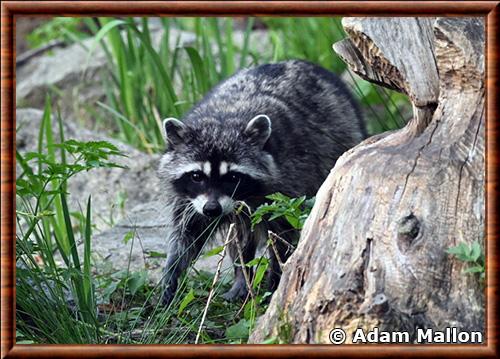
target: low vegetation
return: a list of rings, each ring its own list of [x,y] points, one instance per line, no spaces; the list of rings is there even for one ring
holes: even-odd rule
[[[471,274],[476,274],[479,276],[480,280],[484,282],[485,278],[485,256],[484,251],[479,242],[474,241],[470,246],[464,243],[460,243],[456,246],[448,249],[447,252],[452,255],[457,259],[467,264],[467,265],[463,272]]]

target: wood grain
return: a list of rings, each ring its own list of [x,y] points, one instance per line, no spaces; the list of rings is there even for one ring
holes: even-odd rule
[[[486,237],[486,267],[487,289],[486,297],[487,313],[487,329],[489,341],[488,345],[498,354],[499,350],[498,345],[499,332],[498,313],[498,294],[499,286],[498,277],[500,268],[499,221],[498,200],[499,194],[498,190],[500,162],[499,143],[500,132],[499,127],[500,114],[499,110],[500,96],[499,82],[500,46],[500,9],[498,5],[486,16],[486,118]]]
[[[1,12],[1,129],[0,133],[1,139],[1,244],[0,258],[1,262],[1,272],[0,276],[1,286],[1,358],[12,348],[15,338],[15,329],[14,325],[15,317],[15,288],[14,284],[15,270],[14,262],[15,254],[14,248],[15,238],[15,208],[14,204],[15,158],[14,146],[15,140],[15,120],[13,116],[15,83],[13,63],[15,57],[14,53],[13,38],[14,30],[12,13],[2,3]]]
[[[218,357],[321,357],[330,356],[383,357],[447,356],[456,357],[497,356],[498,323],[496,318],[498,311],[498,238],[499,226],[497,208],[499,156],[498,152],[499,118],[498,106],[499,98],[498,70],[499,38],[499,20],[498,1],[416,1],[412,2],[394,1],[335,2],[303,1],[193,1],[145,1],[137,2],[75,1],[67,2],[3,1],[1,7],[1,220],[1,358],[37,357],[41,358],[72,357],[92,358],[116,356],[123,357]],[[254,15],[279,16],[332,15],[355,16],[484,16],[487,21],[487,95],[486,150],[487,231],[487,312],[488,344],[481,346],[391,346],[383,345],[359,347],[315,345],[273,346],[251,345],[242,346],[216,345],[135,346],[117,345],[14,345],[14,306],[15,302],[14,273],[14,166],[15,123],[14,112],[15,75],[13,66],[15,55],[13,48],[14,17],[24,15],[56,15],[63,16],[124,15],[207,16],[250,16]]]
[[[85,15],[89,16],[98,15],[132,15],[136,16],[159,15],[185,16],[212,15],[246,16],[277,15],[286,15],[293,16],[335,14],[347,16],[362,16],[423,15],[430,16],[438,14],[449,16],[461,15],[476,16],[482,16],[489,12],[495,6],[496,2],[488,1],[415,1],[410,3],[402,1],[300,1],[163,1],[138,1],[122,3],[113,1],[19,1],[6,2],[9,10],[16,14],[28,15],[32,14],[43,15],[61,15],[70,16]]]

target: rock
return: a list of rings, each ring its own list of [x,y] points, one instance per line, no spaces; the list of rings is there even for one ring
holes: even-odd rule
[[[113,161],[128,168],[100,168],[78,174],[70,179],[68,189],[70,194],[68,198],[71,209],[75,210],[84,209],[89,195],[92,195],[92,219],[98,230],[108,228],[114,220],[120,219],[121,215],[139,204],[146,203],[156,198],[160,192],[160,183],[156,173],[157,163],[160,155],[147,155],[121,142],[98,133],[84,129],[70,121],[63,121],[65,139],[74,139],[82,141],[90,141],[105,140],[117,146],[128,157],[114,157]],[[38,142],[38,133],[43,112],[35,109],[17,109],[16,114],[16,121],[18,129],[16,136],[16,142],[17,150],[23,153],[31,151],[36,151]],[[123,211],[118,210],[118,194],[126,194]],[[52,121],[54,135],[58,133],[57,121]],[[16,173],[21,174],[19,166]]]
[[[93,37],[64,48],[58,48],[49,53],[31,59],[23,65],[16,68],[16,97],[17,107],[27,107],[42,108],[47,94],[50,90],[55,88],[57,93],[61,96],[61,111],[64,117],[74,117],[71,115],[88,116],[86,109],[87,104],[95,108],[95,102],[104,97],[105,91],[102,81],[107,61],[105,53],[100,46],[95,46]],[[172,29],[171,36],[175,39],[179,38],[180,46],[186,45],[195,40],[194,34],[188,32]],[[161,28],[154,26],[151,30],[153,45],[158,47],[163,34]],[[89,51],[94,48],[92,53],[89,57]]]
[[[87,50],[80,44],[75,44],[66,48],[55,49],[52,53],[33,58],[25,64],[16,68],[17,83],[16,88],[16,101],[18,107],[35,107],[42,108],[47,94],[51,88],[56,88],[61,91],[63,108],[62,109],[64,115],[70,114],[74,99],[78,98],[81,103],[86,103],[97,99],[104,94],[100,79],[106,60],[104,52],[97,49],[90,59],[87,54]],[[93,39],[83,41],[83,46],[90,46]]]
[[[55,88],[60,99],[59,104],[64,118],[72,117],[87,122],[93,122],[93,112],[87,110],[91,107],[93,111],[101,111],[96,102],[103,99],[105,91],[102,81],[105,75],[107,61],[106,56],[101,46],[95,46],[93,37],[64,48],[57,48],[44,54],[31,58],[22,65],[16,67],[16,106],[24,108],[43,108],[47,93]],[[261,30],[251,32],[249,43],[250,52],[269,58],[272,56],[272,48],[268,33]],[[175,46],[190,46],[195,40],[195,33],[170,28],[170,45],[173,51]],[[153,47],[158,49],[164,33],[162,26],[157,22],[150,22],[150,29]],[[244,32],[236,29],[233,34],[233,42],[236,47],[242,47],[244,40]],[[213,50],[217,59],[217,46],[214,45]],[[189,61],[186,54],[180,54],[185,57],[181,61]],[[180,84],[181,79],[175,79],[175,83]],[[92,47],[93,51],[89,57],[89,51]]]

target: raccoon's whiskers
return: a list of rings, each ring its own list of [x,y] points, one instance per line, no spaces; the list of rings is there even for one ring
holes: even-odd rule
[[[172,219],[174,221],[178,220],[183,214],[184,211],[189,204],[191,202],[187,199],[177,199],[171,206],[174,208],[182,208],[182,210],[181,212],[176,214]]]
[[[193,216],[195,215],[196,211],[192,203],[188,203],[188,204],[184,209],[182,213],[181,226],[181,231],[184,232],[186,228]]]

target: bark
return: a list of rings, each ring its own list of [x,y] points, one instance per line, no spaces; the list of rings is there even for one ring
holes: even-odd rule
[[[447,327],[485,332],[485,309],[484,286],[478,276],[462,272],[468,265],[445,252],[462,241],[468,245],[477,240],[484,247],[485,226],[484,115],[484,24],[482,18],[399,18],[393,19],[347,18],[342,22],[349,38],[334,45],[335,49],[355,72],[366,79],[407,94],[413,102],[414,118],[402,129],[371,137],[341,157],[318,193],[316,203],[302,233],[298,248],[286,264],[279,287],[273,296],[269,307],[250,338],[250,342],[258,343],[275,336],[285,343],[329,343],[329,332],[338,326],[351,334],[356,328],[407,331],[414,337],[416,327],[443,330]]]

